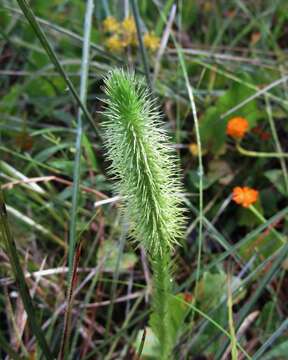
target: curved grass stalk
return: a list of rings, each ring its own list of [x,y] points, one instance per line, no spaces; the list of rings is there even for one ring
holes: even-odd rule
[[[242,147],[241,146],[239,142],[236,143],[236,148],[239,153],[246,156],[252,157],[271,158],[288,158],[288,153],[264,152],[260,152],[247,150]]]
[[[153,273],[153,294],[152,299],[153,313],[151,317],[152,330],[158,338],[161,350],[161,359],[169,359],[173,346],[171,316],[169,312],[169,296],[172,290],[171,275],[171,253],[173,248],[177,243],[183,232],[184,217],[179,195],[182,191],[178,175],[178,162],[171,148],[168,144],[168,137],[162,126],[159,113],[155,101],[150,98],[150,93],[145,87],[143,81],[138,81],[132,72],[127,73],[122,70],[113,70],[105,80],[105,90],[108,97],[105,115],[106,120],[103,124],[105,145],[108,157],[111,162],[110,172],[117,181],[117,190],[123,197],[124,204],[123,209],[127,214],[131,224],[131,232],[134,239],[145,248],[151,262]]]

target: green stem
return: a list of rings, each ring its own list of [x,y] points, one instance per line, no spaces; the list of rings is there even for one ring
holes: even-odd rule
[[[251,206],[250,204],[249,209],[263,224],[267,223],[267,221],[263,215],[252,205]],[[284,244],[287,242],[279,232],[277,232],[272,226],[269,228],[272,234]]]
[[[259,152],[247,150],[242,147],[241,148],[240,142],[236,142],[236,148],[239,153],[243,155],[251,157],[268,158],[288,158],[288,153],[280,153],[268,152],[270,153],[264,152]]]
[[[162,257],[159,256],[155,259],[151,261],[152,265],[154,284],[153,290],[152,305],[154,309],[154,313],[151,318],[151,322],[154,333],[157,331],[157,335],[160,345],[160,360],[166,360],[170,358],[173,345],[173,340],[170,335],[171,333],[171,315],[169,311],[169,298],[172,294],[171,283],[170,265],[171,261],[170,253],[168,251],[164,251]]]
[[[276,149],[278,153],[283,153],[282,148],[277,132],[275,124],[272,113],[272,111],[269,98],[265,96],[266,105],[268,117],[269,124],[270,124],[271,131],[275,144]],[[288,171],[284,158],[280,158],[279,160],[282,170],[286,188],[287,194],[288,192]]]
[[[81,107],[79,105],[77,120],[77,133],[75,145],[76,151],[74,163],[73,183],[72,192],[72,202],[71,217],[69,239],[69,255],[68,253],[69,268],[68,279],[71,275],[74,255],[77,239],[77,219],[80,187],[81,169],[82,137],[83,139],[83,126],[82,121],[84,113]],[[86,103],[88,82],[90,43],[91,32],[92,28],[92,20],[94,5],[94,0],[88,0],[87,3],[84,26],[84,39],[82,55],[81,70],[80,93],[80,99],[86,107]]]

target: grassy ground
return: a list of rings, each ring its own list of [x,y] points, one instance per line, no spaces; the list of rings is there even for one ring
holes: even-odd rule
[[[0,289],[0,357],[37,359],[54,357],[74,359],[157,359],[157,345],[148,325],[151,283],[151,274],[143,248],[135,248],[127,235],[128,227],[120,212],[121,200],[114,191],[113,182],[108,174],[101,136],[103,100],[103,77],[114,67],[131,68],[146,79],[163,112],[165,124],[181,160],[187,221],[185,238],[175,252],[175,321],[182,322],[175,351],[175,359],[287,359],[288,350],[287,331],[287,255],[288,197],[287,142],[288,86],[287,67],[288,3],[284,0],[175,1],[171,0],[115,1],[49,1],[0,0],[0,116],[1,143],[0,176],[9,220],[1,203]],[[232,200],[233,188],[247,186],[260,192],[256,203],[246,208]],[[227,122],[234,117],[244,117],[250,126],[241,143],[226,133]]]

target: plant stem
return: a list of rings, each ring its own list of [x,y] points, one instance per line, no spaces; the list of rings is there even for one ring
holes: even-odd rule
[[[171,315],[169,309],[169,298],[172,294],[171,283],[170,270],[169,272],[171,260],[169,251],[164,251],[162,255],[157,257],[157,259],[151,259],[152,265],[154,285],[153,290],[152,304],[155,313],[152,316],[151,321],[153,325],[154,332],[157,328],[157,336],[161,347],[160,352],[161,356],[161,360],[167,360],[171,354],[173,346],[173,340],[170,335],[171,331]]]
[[[280,153],[268,152],[270,153],[264,152],[259,152],[247,150],[242,147],[241,146],[239,142],[236,142],[236,148],[239,153],[243,155],[251,157],[268,158],[288,158],[288,153]]]
[[[250,205],[249,209],[264,225],[267,221],[261,213],[252,205]],[[283,240],[283,236],[278,233],[272,226],[269,228],[271,232],[278,239],[284,244],[287,242],[284,238]]]
[[[276,149],[279,153],[283,153],[280,141],[277,132],[275,124],[272,113],[272,111],[269,98],[265,95],[266,109],[267,107],[268,120],[270,125],[271,131],[275,144]],[[279,161],[281,166],[285,183],[286,189],[287,193],[288,191],[288,172],[286,164],[284,158],[281,157]]]
[[[82,146],[83,128],[82,119],[84,114],[82,108],[79,106],[78,110],[77,123],[76,150],[74,165],[72,196],[72,202],[71,217],[69,239],[69,270],[68,279],[71,275],[75,248],[77,240],[77,210],[79,201],[79,197],[81,169],[81,160]],[[82,56],[81,69],[80,96],[81,102],[86,106],[88,74],[89,68],[90,41],[92,25],[92,19],[94,4],[94,0],[88,0],[85,17],[84,30],[84,39]]]

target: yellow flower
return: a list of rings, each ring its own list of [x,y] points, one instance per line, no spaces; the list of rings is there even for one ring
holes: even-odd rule
[[[124,19],[121,25],[122,25],[122,29],[124,34],[127,35],[131,35],[136,34],[136,27],[135,22],[133,18],[134,17],[129,16]]]
[[[105,32],[109,32],[111,33],[119,31],[120,25],[116,18],[112,16],[108,16],[103,22],[103,27]]]
[[[153,52],[154,52],[159,48],[160,42],[160,41],[159,37],[158,37],[152,33],[146,32],[143,39],[145,47]]]
[[[195,157],[197,157],[199,154],[199,148],[197,144],[198,143],[192,143],[188,145],[188,148],[191,154]],[[201,154],[204,155],[208,154],[207,153],[207,150],[203,148],[201,150]]]
[[[106,44],[107,48],[111,51],[114,51],[119,53],[123,49],[123,45],[121,40],[120,39],[117,35],[112,35],[114,36],[109,37],[107,41],[106,40]]]
[[[129,45],[136,46],[137,44],[137,34],[136,25],[134,20],[133,17],[129,16],[124,19],[121,25],[122,41],[123,46],[126,47]]]

